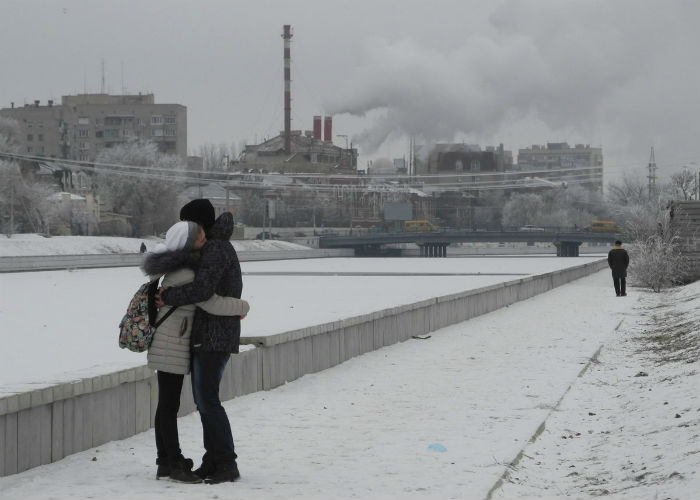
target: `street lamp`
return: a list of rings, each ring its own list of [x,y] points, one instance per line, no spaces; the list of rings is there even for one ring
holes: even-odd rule
[[[345,150],[346,152],[345,154],[346,158],[349,154],[348,147],[348,136],[344,134],[337,134],[336,137],[344,137],[345,139],[346,146]],[[342,159],[342,154],[341,157]]]

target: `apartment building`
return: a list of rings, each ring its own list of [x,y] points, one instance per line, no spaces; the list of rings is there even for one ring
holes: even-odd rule
[[[38,100],[20,107],[11,106],[0,110],[0,116],[16,119],[20,126],[20,151],[24,154],[82,161],[94,161],[101,150],[134,139],[149,140],[157,144],[161,152],[180,156],[185,162],[187,155],[187,108],[179,104],[156,104],[154,94],[122,95],[94,94],[79,94],[71,96],[63,96],[59,106],[50,100],[43,104]]]
[[[568,168],[595,167],[603,167],[603,161],[602,148],[590,147],[590,145],[577,144],[571,148],[567,142],[561,143],[547,143],[546,146],[542,145],[534,145],[530,148],[519,149],[516,170],[546,170]]]

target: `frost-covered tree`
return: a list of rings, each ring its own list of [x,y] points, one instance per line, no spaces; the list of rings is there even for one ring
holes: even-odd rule
[[[230,145],[224,144],[205,143],[199,146],[198,151],[198,155],[203,159],[203,171],[226,171],[228,167],[227,163],[233,162],[237,157],[237,149],[235,144],[231,143]]]
[[[182,169],[179,157],[160,153],[155,144],[148,142],[131,141],[102,151],[96,159],[96,167],[98,192],[106,210],[129,216],[133,234],[138,236],[158,234],[168,229],[178,218],[179,208],[177,199],[178,187],[174,181],[168,179],[167,172]]]
[[[672,175],[671,178],[671,188],[675,194],[674,198],[681,200],[689,200],[693,199],[697,187],[696,182],[695,173],[686,168],[681,171]]]
[[[682,283],[686,277],[689,269],[689,261],[681,252],[679,239],[671,226],[669,214],[666,210],[659,215],[656,232],[634,241],[630,245],[630,262],[629,271],[631,284],[650,288],[656,292],[664,288]]]
[[[503,207],[502,218],[502,225],[505,227],[516,227],[528,224],[538,224],[545,210],[545,203],[542,197],[533,193],[526,193],[524,194],[513,194]]]
[[[622,182],[608,186],[608,204],[629,243],[631,261],[629,270],[631,283],[658,291],[665,287],[681,283],[687,278],[688,262],[681,252],[679,239],[670,223],[670,216],[667,208],[670,201],[680,196],[678,188],[671,183],[661,183],[650,189],[641,174],[636,177],[625,176]]]

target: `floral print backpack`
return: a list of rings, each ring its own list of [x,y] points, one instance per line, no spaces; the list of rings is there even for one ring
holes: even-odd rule
[[[163,317],[156,321],[158,310],[155,304],[155,295],[158,289],[159,278],[140,286],[128,304],[127,310],[119,325],[119,347],[135,352],[143,352],[149,348],[155,332],[158,327],[177,307],[172,307]]]

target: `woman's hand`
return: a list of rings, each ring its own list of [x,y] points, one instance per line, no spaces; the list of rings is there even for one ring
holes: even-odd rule
[[[157,291],[155,295],[155,304],[157,308],[161,308],[165,305],[162,299],[161,294],[164,289],[163,287],[160,287]]]

